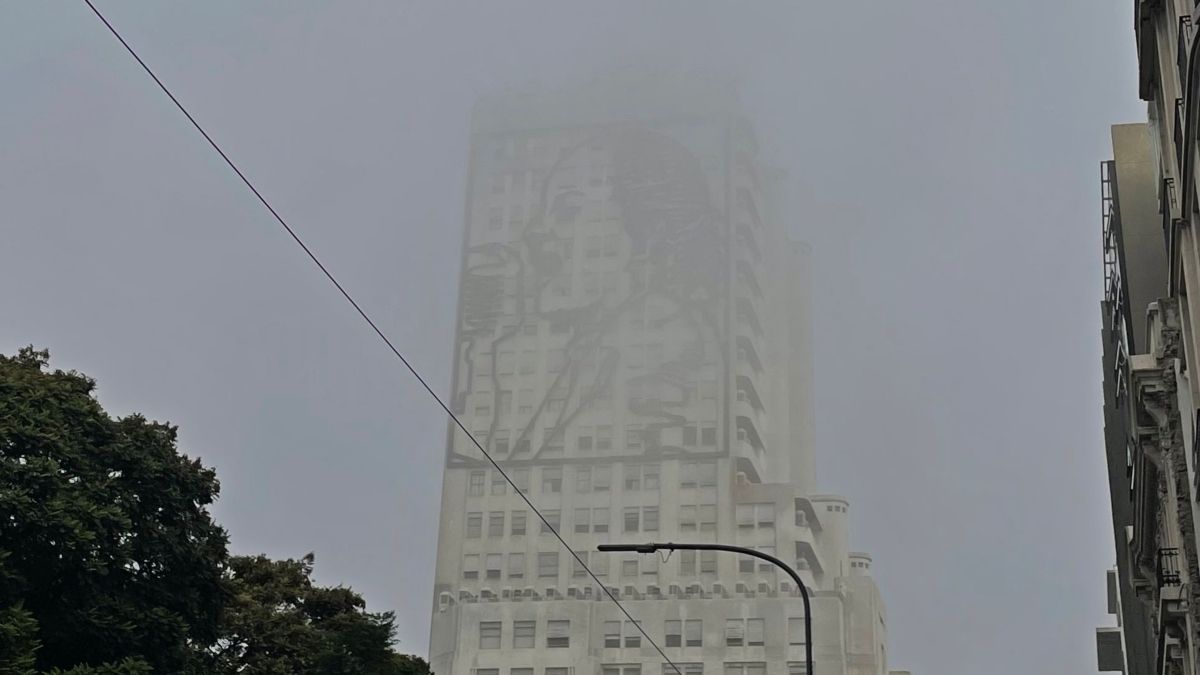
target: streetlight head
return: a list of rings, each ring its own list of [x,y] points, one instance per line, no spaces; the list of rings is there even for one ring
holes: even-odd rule
[[[597,550],[603,552],[626,552],[649,553],[655,552],[658,548],[655,544],[601,544],[597,546]]]

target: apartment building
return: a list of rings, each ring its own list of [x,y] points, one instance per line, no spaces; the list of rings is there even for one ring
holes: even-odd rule
[[[1199,218],[1197,206],[1198,70],[1194,45],[1197,6],[1192,0],[1139,0],[1134,3],[1139,95],[1147,102],[1148,122],[1113,127],[1113,159],[1101,165],[1105,296],[1102,305],[1105,437],[1117,566],[1109,582],[1109,606],[1118,626],[1097,631],[1099,669],[1135,673],[1197,673],[1200,620],[1200,578],[1196,546],[1198,507],[1196,439],[1200,385],[1189,369],[1200,353],[1192,318],[1199,308],[1191,299],[1200,293],[1200,252],[1194,228]]]

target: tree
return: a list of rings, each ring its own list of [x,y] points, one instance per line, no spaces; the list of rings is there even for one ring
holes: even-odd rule
[[[14,357],[0,356],[0,675],[147,675],[160,673],[210,675],[430,675],[423,659],[393,652],[394,615],[367,612],[363,598],[348,588],[315,586],[311,580],[313,556],[276,562],[264,556],[229,557],[226,533],[207,512],[220,490],[214,471],[177,452],[175,428],[134,415],[119,419],[108,416],[93,396],[95,382],[77,372],[49,371],[49,353],[25,348]]]
[[[263,556],[233,557],[230,562],[228,575],[232,596],[226,611],[219,640],[211,650],[216,672],[231,675],[235,673],[329,675],[394,675],[428,673],[427,666],[420,670],[421,659],[397,655],[391,648],[394,631],[393,613],[369,613],[361,596],[346,587],[317,587],[311,580],[314,558],[310,553],[301,559],[276,561]]]
[[[119,419],[108,416],[93,396],[95,382],[79,373],[48,370],[48,352],[24,348],[14,357],[0,356],[0,582],[0,640],[25,647],[0,656],[0,672],[27,673],[29,645],[36,645],[32,667],[38,671],[62,670],[72,675],[188,672],[196,662],[193,644],[212,644],[226,596],[221,568],[227,557],[225,531],[213,522],[207,509],[219,492],[215,473],[176,451],[176,428],[134,415]]]

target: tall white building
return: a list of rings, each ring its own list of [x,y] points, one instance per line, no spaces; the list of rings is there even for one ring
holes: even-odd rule
[[[804,670],[805,650],[812,648],[819,674],[886,675],[886,615],[866,555],[848,550],[846,499],[815,493],[807,248],[787,238],[788,219],[780,207],[781,175],[759,163],[757,142],[729,83],[702,79],[682,81],[626,72],[572,90],[510,92],[480,101],[474,113],[452,395],[456,412],[579,555],[686,675],[793,675]],[[460,431],[450,427],[444,480],[430,650],[431,667],[439,675],[660,675],[665,661]],[[596,553],[597,543],[653,541],[733,543],[763,549],[795,565],[813,593],[814,645],[804,644],[802,603],[796,587],[772,565],[727,553],[679,552],[670,557]]]

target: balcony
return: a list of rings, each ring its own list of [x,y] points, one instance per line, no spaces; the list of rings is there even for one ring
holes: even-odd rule
[[[1177,61],[1178,73],[1181,81],[1181,85],[1185,84],[1182,80],[1186,77],[1190,47],[1192,42],[1193,30],[1191,16],[1180,16],[1179,21],[1177,41]]]
[[[738,363],[747,365],[751,368],[754,374],[761,374],[763,370],[762,364],[754,345],[753,341],[748,337],[743,335],[736,336],[736,355]]]
[[[1174,112],[1174,143],[1176,152],[1177,168],[1177,175],[1182,177],[1184,164],[1186,139],[1184,135],[1185,112],[1184,105],[1184,99],[1181,97],[1175,99]]]
[[[1157,584],[1160,589],[1167,587],[1178,586],[1182,585],[1179,548],[1160,548],[1157,553],[1156,576]]]

